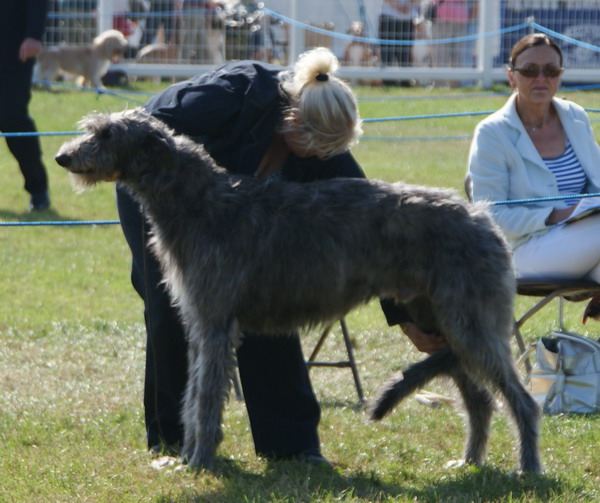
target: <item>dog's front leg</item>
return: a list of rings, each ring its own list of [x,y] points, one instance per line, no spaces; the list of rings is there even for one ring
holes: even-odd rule
[[[232,334],[235,323],[216,326],[205,326],[200,329],[189,331],[189,342],[190,346],[188,380],[182,416],[185,434],[182,457],[187,460],[190,467],[201,469],[212,469],[217,448],[223,437],[221,426],[224,404],[228,395],[230,379],[235,368],[235,362],[233,349],[235,338]]]

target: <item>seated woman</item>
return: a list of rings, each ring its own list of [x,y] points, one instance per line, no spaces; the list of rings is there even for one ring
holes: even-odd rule
[[[469,155],[468,174],[471,179],[473,200],[503,201],[575,195],[600,192],[600,148],[596,142],[589,118],[583,108],[572,102],[555,97],[563,71],[563,57],[559,46],[544,34],[528,34],[513,46],[507,75],[514,92],[502,108],[482,121],[476,128]],[[523,204],[491,206],[492,213],[512,246],[516,275],[521,278],[584,279],[600,282],[600,215],[596,214],[568,224],[563,223],[572,213],[579,200],[575,198],[530,202]]]

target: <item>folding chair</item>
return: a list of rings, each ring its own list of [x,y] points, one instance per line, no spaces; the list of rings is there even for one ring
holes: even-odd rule
[[[514,334],[516,338],[520,353],[523,354],[526,349],[521,332],[521,327],[530,319],[539,312],[554,299],[558,299],[559,304],[558,309],[558,332],[566,332],[564,321],[564,301],[571,301],[579,302],[590,298],[600,293],[600,284],[591,281],[577,280],[551,279],[535,279],[523,278],[517,280],[517,295],[536,297],[542,297],[536,303],[519,318],[515,319],[514,330]],[[529,373],[531,367],[529,361],[525,360],[526,369]]]
[[[348,359],[346,360],[328,362],[315,360],[323,345],[334,325],[327,326],[322,332],[316,345],[306,363],[309,369],[312,367],[326,367],[347,368],[351,369],[360,405],[365,402],[365,400],[354,355],[353,349],[345,319],[341,318],[340,323],[341,329]],[[233,386],[235,395],[237,400],[243,400],[243,394],[237,371],[233,379]]]
[[[365,400],[354,356],[353,349],[345,319],[341,318],[340,323],[341,329],[348,359],[336,362],[316,361],[316,358],[330,333],[333,325],[327,326],[322,333],[316,345],[307,361],[308,367],[326,367],[351,368],[356,390],[360,404],[364,403]]]
[[[514,328],[513,332],[521,355],[526,349],[521,332],[521,327],[531,318],[540,311],[554,299],[558,298],[559,305],[558,312],[558,324],[560,332],[566,332],[564,324],[564,301],[581,301],[592,297],[600,292],[600,284],[592,281],[543,278],[539,279],[525,278],[517,278],[517,295],[541,297],[539,301],[519,318],[515,318]],[[464,179],[464,189],[469,201],[472,201],[472,180],[468,174]],[[531,364],[527,358],[525,364],[528,373],[531,369]]]

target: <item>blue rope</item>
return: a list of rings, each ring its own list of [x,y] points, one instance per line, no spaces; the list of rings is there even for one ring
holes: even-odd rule
[[[528,204],[540,202],[555,201],[559,200],[580,199],[592,197],[599,197],[600,193],[587,193],[583,194],[571,195],[558,196],[554,196],[533,198],[510,200],[492,202],[493,205],[501,205],[524,204]]]
[[[120,220],[103,220],[99,221],[46,221],[24,222],[0,222],[0,227],[22,227],[45,226],[77,226],[100,225],[109,225],[120,224]]]
[[[80,226],[103,225],[110,225],[121,224],[120,220],[102,220],[98,221],[47,221],[25,222],[0,222],[0,227],[23,227],[46,226]],[[560,196],[554,196],[512,200],[498,201],[490,203],[494,205],[530,204],[532,203],[571,199],[580,199],[592,197],[600,197],[600,193],[589,193],[583,194]]]
[[[67,131],[63,132],[18,132],[0,133],[0,137],[18,137],[39,136],[62,136],[79,135],[84,133],[81,131]]]
[[[532,28],[536,29],[541,32],[544,32],[554,38],[560,39],[564,41],[584,48],[589,49],[593,51],[600,52],[600,47],[589,44],[567,36],[553,30],[547,28],[533,21],[529,23]]]
[[[463,140],[472,138],[472,135],[468,134],[468,135],[441,136],[429,137],[387,137],[365,136],[360,136],[360,141],[397,141],[401,142],[406,141],[406,142],[413,141],[436,141],[459,140]]]
[[[398,117],[380,118],[363,119],[362,122],[365,123],[379,122],[400,121],[421,119],[436,118],[441,118],[458,117],[465,116],[484,115],[488,115],[494,112],[492,111],[482,111],[480,112],[462,112],[458,113],[438,114],[430,114]]]
[[[305,30],[326,35],[343,40],[352,40],[370,43],[380,45],[430,45],[450,43],[456,43],[466,41],[476,40],[482,37],[491,37],[529,28],[533,25],[529,22],[482,34],[475,34],[452,38],[429,40],[388,40],[365,37],[357,37],[352,35],[336,32],[313,26],[309,24],[298,21],[276,12],[266,7],[262,7],[264,12],[272,17]]]

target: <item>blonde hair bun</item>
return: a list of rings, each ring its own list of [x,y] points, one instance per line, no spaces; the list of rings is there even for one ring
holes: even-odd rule
[[[328,75],[333,74],[339,69],[339,62],[337,58],[329,49],[323,47],[319,47],[312,50],[307,51],[300,56],[294,67],[294,80],[296,89],[300,89],[308,84],[318,80],[319,75]],[[321,80],[326,81],[327,79]]]
[[[343,81],[334,75],[340,65],[337,58],[328,48],[318,47],[300,55],[292,72],[284,72],[280,75],[282,86],[288,97],[290,102],[281,131],[294,131],[301,136],[303,143],[316,155],[327,157],[346,151],[357,142],[362,130],[356,99],[350,87]]]

